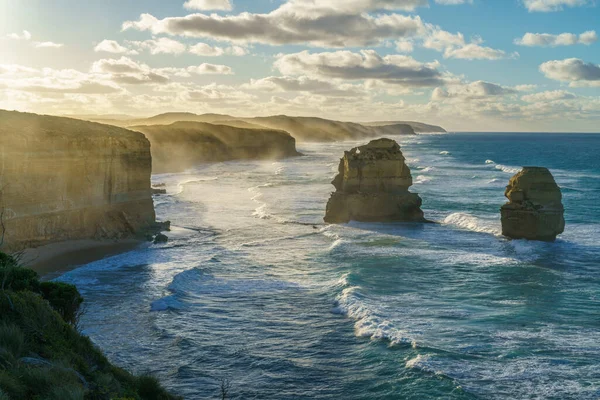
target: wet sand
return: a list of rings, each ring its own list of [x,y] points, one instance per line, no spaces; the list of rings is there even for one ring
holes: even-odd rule
[[[33,269],[41,276],[43,280],[49,280],[57,277],[66,272],[74,269],[82,265],[108,257],[134,250],[138,247],[145,245],[148,242],[132,239],[126,239],[117,241],[111,240],[102,241],[96,240],[80,240],[55,243],[31,249],[25,250],[20,257],[20,261],[23,266]]]

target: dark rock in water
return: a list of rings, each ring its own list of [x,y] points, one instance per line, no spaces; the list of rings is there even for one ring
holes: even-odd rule
[[[168,238],[167,236],[161,233],[160,233],[156,235],[154,239],[154,244],[156,244],[167,243],[169,239]]]
[[[410,170],[406,163],[399,146],[395,141],[388,139],[379,139],[345,153],[344,157],[340,160],[339,173],[332,183],[336,188],[327,205],[326,215],[324,221],[330,223],[345,223],[352,220],[367,222],[392,222],[396,221],[427,222],[421,209],[422,200],[418,195],[407,191],[413,182]]]
[[[558,235],[564,232],[565,224],[561,190],[548,169],[541,167],[525,167],[518,173],[512,177],[506,189],[505,196],[510,200],[501,209],[502,229],[503,235],[515,239],[524,239],[544,241],[554,241]]]
[[[162,189],[152,188],[152,194],[155,195],[160,195],[167,194],[167,193],[166,189]]]

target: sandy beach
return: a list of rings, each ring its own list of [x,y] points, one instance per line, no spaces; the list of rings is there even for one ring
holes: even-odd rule
[[[34,270],[45,280],[53,279],[67,271],[72,270],[82,265],[108,257],[133,250],[139,246],[143,246],[146,242],[134,239],[126,239],[122,240],[80,240],[55,243],[35,248],[27,249],[21,254],[21,264]]]

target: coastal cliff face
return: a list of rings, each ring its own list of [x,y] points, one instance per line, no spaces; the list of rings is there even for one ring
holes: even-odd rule
[[[525,167],[518,173],[512,177],[506,189],[505,195],[510,201],[501,208],[501,214],[503,235],[515,239],[524,239],[546,241],[554,241],[558,235],[564,232],[565,224],[561,190],[548,169],[540,167]]]
[[[144,133],[152,145],[153,168],[155,173],[182,171],[202,163],[244,159],[278,159],[300,155],[296,150],[295,139],[286,132],[269,129],[253,129],[196,122],[179,122],[169,125],[136,126],[131,129]]]
[[[345,153],[344,157],[340,160],[339,173],[332,183],[336,188],[327,205],[326,215],[324,221],[330,223],[345,223],[351,220],[369,222],[383,222],[400,221],[425,222],[424,215],[421,209],[422,200],[418,195],[407,191],[412,184],[412,178],[410,170],[406,163],[399,146],[395,141],[388,139],[379,139]]]
[[[111,126],[71,119],[14,112],[0,111],[0,212],[2,212],[5,234],[3,250],[13,251],[60,241],[82,239],[117,239],[131,236],[154,225],[155,215],[150,186],[151,164],[150,143],[142,134]]]

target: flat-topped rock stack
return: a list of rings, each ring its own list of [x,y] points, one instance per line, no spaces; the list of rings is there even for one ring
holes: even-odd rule
[[[350,221],[375,222],[392,222],[397,221],[426,222],[421,206],[422,201],[418,194],[411,193],[407,190],[413,183],[411,173],[398,144],[392,139],[379,139],[371,141],[368,145],[358,147],[346,152],[339,165],[339,173],[332,182],[336,189],[329,200],[324,221],[330,223],[345,223]]]
[[[524,239],[546,241],[554,241],[558,235],[564,232],[565,224],[561,190],[548,169],[541,167],[525,167],[518,173],[512,177],[505,191],[505,196],[510,200],[501,209],[502,229],[503,235],[515,239]]]

